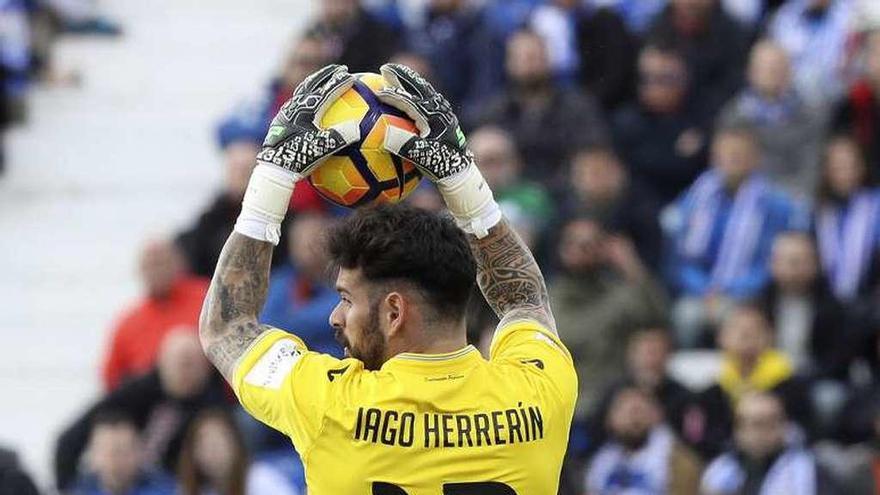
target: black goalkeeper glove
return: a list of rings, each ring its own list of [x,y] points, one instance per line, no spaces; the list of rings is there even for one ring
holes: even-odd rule
[[[323,160],[348,145],[359,140],[359,129],[357,121],[345,122],[326,129],[319,128],[318,124],[329,106],[343,93],[353,86],[354,78],[343,65],[328,65],[306,78],[295,90],[293,95],[282,107],[273,119],[261,151],[257,156],[258,163],[265,165],[274,165],[292,172],[297,181],[306,176]]]
[[[466,139],[459,125],[458,119],[445,97],[433,88],[431,84],[415,71],[403,65],[397,64],[386,64],[381,67],[381,74],[389,85],[377,94],[380,100],[403,111],[414,120],[420,136],[397,128],[389,128],[386,136],[385,145],[386,149],[414,163],[421,172],[435,182],[451,177],[465,170],[474,164],[473,154],[466,148]]]
[[[494,199],[491,191],[475,165],[473,153],[466,147],[466,139],[460,128],[458,119],[447,100],[414,70],[399,64],[386,64],[381,67],[381,73],[389,85],[377,94],[380,100],[403,111],[414,120],[420,135],[394,127],[388,127],[384,142],[385,149],[414,163],[418,169],[435,183],[457,223],[462,229],[480,238],[488,236],[488,230],[501,220],[501,211]]]

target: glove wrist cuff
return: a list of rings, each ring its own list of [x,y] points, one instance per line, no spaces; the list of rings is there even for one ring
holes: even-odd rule
[[[234,230],[248,237],[277,245],[280,240],[280,226],[286,215],[294,185],[301,177],[300,175],[275,166],[261,163],[253,170],[242,204],[242,209],[235,225]]]
[[[457,224],[466,232],[480,238],[487,236],[489,230],[501,220],[502,214],[499,206],[494,199],[493,194],[477,167],[472,165],[458,174],[439,180],[436,184]]]

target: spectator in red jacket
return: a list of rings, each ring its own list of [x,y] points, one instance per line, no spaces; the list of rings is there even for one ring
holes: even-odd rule
[[[102,376],[106,391],[114,390],[121,382],[149,371],[155,363],[160,344],[166,335],[175,328],[186,327],[195,333],[207,285],[207,280],[186,275],[183,269],[184,263],[181,254],[175,245],[167,240],[152,240],[145,245],[140,256],[139,269],[144,291],[144,297],[120,316],[113,331],[109,347],[103,361]]]

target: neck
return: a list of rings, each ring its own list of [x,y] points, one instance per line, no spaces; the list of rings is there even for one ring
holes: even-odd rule
[[[230,480],[228,476],[222,476],[224,475],[216,476],[210,476],[209,474],[208,478],[211,486],[219,493],[227,493],[229,486]]]
[[[548,84],[536,84],[534,85],[523,85],[517,89],[516,93],[523,105],[530,107],[542,107],[548,104],[552,97],[552,87]]]
[[[431,337],[427,338],[423,333],[419,334],[418,338],[410,339],[406,342],[402,342],[399,346],[389,346],[391,356],[401,353],[434,354],[442,354],[456,351],[466,346],[467,344],[466,334],[463,323],[457,323],[453,325],[432,325],[431,333]]]
[[[754,87],[755,93],[766,100],[771,101],[776,101],[781,99],[784,93],[784,90],[776,90],[768,88],[763,88]]]
[[[739,359],[739,363],[740,372],[743,377],[747,377],[751,374],[754,369],[756,365],[758,360],[758,356],[750,356]]]
[[[126,493],[129,489],[133,483],[132,481],[127,483],[104,483],[104,488],[109,494],[114,495],[122,495]]]

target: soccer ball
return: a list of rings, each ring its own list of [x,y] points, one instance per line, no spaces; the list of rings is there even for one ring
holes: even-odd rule
[[[320,164],[309,176],[309,180],[319,194],[332,203],[352,208],[375,203],[393,203],[401,201],[418,187],[421,175],[412,163],[384,150],[382,144],[388,126],[395,126],[418,134],[415,123],[401,111],[379,101],[375,93],[385,86],[385,80],[379,73],[356,74],[354,86],[332,103],[319,124],[325,128],[348,120],[359,120],[361,140],[344,148]]]

